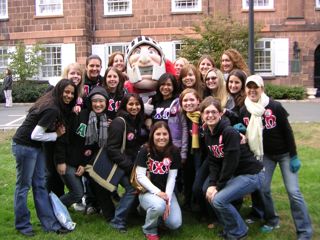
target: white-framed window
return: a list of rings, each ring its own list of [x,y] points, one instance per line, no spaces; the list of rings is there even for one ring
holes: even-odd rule
[[[315,0],[316,8],[319,9],[320,9],[320,0]]]
[[[63,15],[63,0],[36,0],[36,16],[46,16],[59,15]]]
[[[255,45],[255,57],[254,61],[255,65],[255,72],[262,75],[271,76],[287,76],[289,72],[289,39],[285,38],[262,38],[257,41]]]
[[[8,17],[8,0],[0,0],[0,19],[7,19]]]
[[[1,47],[0,45],[0,73],[3,73],[4,71],[8,66],[8,48],[6,47]]]
[[[254,4],[254,9],[257,10],[270,10],[274,9],[274,0],[253,0]],[[242,8],[246,10],[250,9],[249,8],[249,0],[242,0]]]
[[[132,13],[132,0],[104,0],[104,14],[105,16],[122,15],[131,15]]]
[[[182,48],[183,45],[181,41],[177,41],[179,42],[174,42],[174,46],[175,58],[176,60],[179,56],[180,58],[180,55]]]
[[[202,11],[202,1],[200,0],[171,0],[171,11],[175,13],[186,12],[198,12]]]
[[[75,44],[71,43],[73,44],[50,44],[41,46],[45,49],[41,52],[41,53],[44,58],[44,62],[41,66],[40,72],[38,78],[42,80],[46,80],[55,79],[61,78],[62,72],[63,70],[68,64],[73,63],[76,61],[75,52]]]

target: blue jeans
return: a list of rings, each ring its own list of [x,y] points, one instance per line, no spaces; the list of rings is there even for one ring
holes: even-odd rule
[[[241,198],[247,194],[251,193],[263,186],[264,178],[264,172],[262,171],[257,174],[249,175],[249,174],[237,176],[229,180],[224,188],[217,192],[211,203],[218,216],[219,220],[222,224],[224,228],[224,233],[229,237],[233,237],[237,238],[247,234],[248,228],[239,213],[236,209],[231,202]]]
[[[82,182],[81,177],[75,175],[77,169],[73,166],[67,165],[66,171],[65,175],[60,176],[64,183],[67,187],[69,190],[69,192],[60,197],[60,199],[65,206],[69,207],[74,203],[82,202],[81,201],[81,200],[84,194],[83,186]]]
[[[17,144],[13,141],[12,146],[12,151],[16,161],[16,177],[17,179],[14,200],[15,228],[21,232],[28,232],[32,231],[32,226],[30,222],[30,212],[27,206],[27,199],[30,188],[32,185],[34,203],[37,215],[41,223],[42,227],[45,231],[55,231],[62,229],[53,212],[46,187],[45,172],[45,161],[44,154],[41,148],[35,148]]]
[[[290,169],[290,157],[288,153],[284,154],[276,155],[264,155],[264,159],[263,159],[266,172],[266,176],[265,187],[264,186],[263,191],[266,207],[266,208],[271,216],[276,216],[273,202],[271,194],[271,183],[273,174],[276,167],[277,163],[279,163],[280,168],[285,187],[289,198],[291,210],[292,217],[295,225],[297,234],[299,239],[311,239],[312,235],[312,226],[308,211],[303,197],[300,191],[298,181],[298,173],[292,173]],[[270,217],[266,222],[275,222],[274,218]]]
[[[111,225],[112,225],[116,228],[125,228],[126,226],[126,222],[128,214],[130,211],[135,201],[137,195],[135,193],[135,189],[131,186],[128,175],[124,175],[120,181],[120,185],[125,189],[125,193],[121,198],[120,202],[115,211],[115,215],[113,219],[111,221]]]
[[[145,223],[142,227],[144,234],[158,234],[157,227],[158,229],[159,220],[161,220],[164,213],[166,207],[166,203],[163,199],[156,195],[147,192],[139,195],[139,199],[141,207],[146,211],[146,216]],[[164,222],[165,226],[172,230],[179,228],[182,224],[182,217],[181,210],[176,197],[174,193],[172,196],[170,208],[170,213],[168,217]]]

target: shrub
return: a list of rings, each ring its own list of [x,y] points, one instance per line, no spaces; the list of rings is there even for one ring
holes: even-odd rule
[[[34,102],[41,96],[45,93],[48,88],[48,83],[39,82],[33,81],[26,81],[22,82],[18,81],[13,83],[13,88],[12,92],[13,102],[25,103],[30,102]],[[4,102],[4,95],[3,91],[1,91],[0,96],[1,102]],[[2,85],[1,88],[2,90]]]
[[[266,94],[274,99],[290,99],[299,100],[304,99],[305,95],[305,91],[304,87],[299,86],[293,87],[287,86],[283,86],[268,84],[266,84],[265,89]]]

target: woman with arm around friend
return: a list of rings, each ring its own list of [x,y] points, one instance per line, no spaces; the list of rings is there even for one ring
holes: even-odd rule
[[[271,194],[271,182],[275,167],[279,164],[283,180],[288,194],[291,210],[292,217],[294,221],[298,239],[312,239],[312,226],[306,204],[299,188],[298,179],[298,171],[301,165],[300,161],[297,155],[296,147],[294,137],[288,118],[288,113],[280,103],[269,98],[264,92],[264,82],[260,75],[252,75],[247,78],[246,83],[246,91],[247,97],[245,101],[245,107],[241,109],[240,116],[242,121],[247,127],[247,131],[246,135],[248,139],[249,146],[257,158],[263,159],[266,175],[265,186],[262,190],[265,203],[266,212],[264,217],[267,223],[261,229],[262,232],[267,233],[279,227],[279,218],[276,214]]]
[[[219,100],[209,96],[203,100],[200,106],[201,116],[206,125],[205,136],[205,143],[208,148],[209,174],[209,186],[206,193],[206,198],[214,209],[217,214],[218,219],[223,227],[222,237],[225,239],[242,239],[248,234],[248,228],[237,210],[232,204],[232,202],[262,187],[264,179],[263,164],[255,159],[247,144],[240,144],[240,135],[234,128],[230,126],[229,121],[222,117],[223,111]]]
[[[138,155],[136,161],[137,166],[136,171],[138,182],[148,191],[139,194],[139,199],[141,207],[146,211],[146,216],[145,223],[142,228],[145,235],[148,240],[155,240],[159,239],[158,231],[159,219],[162,219],[164,225],[170,229],[176,229],[180,227],[182,223],[182,217],[180,207],[174,192],[176,178],[181,162],[180,154],[178,148],[173,145],[172,139],[168,125],[163,121],[158,121],[152,126],[149,137],[148,143],[143,146]],[[147,171],[149,177],[146,176]]]
[[[31,186],[33,190],[33,196],[37,215],[45,232],[51,232],[62,233],[66,232],[59,223],[54,215],[49,198],[48,192],[46,188],[45,169],[45,158],[42,146],[42,142],[56,141],[57,138],[65,133],[65,128],[62,124],[64,120],[63,117],[65,113],[71,112],[75,102],[76,92],[76,88],[72,81],[67,79],[63,79],[56,85],[54,89],[38,99],[34,105],[30,109],[26,118],[13,137],[12,150],[16,160],[17,177],[14,201],[15,227],[20,233],[26,236],[33,236],[34,232],[30,220],[30,213],[27,206],[27,196]]]

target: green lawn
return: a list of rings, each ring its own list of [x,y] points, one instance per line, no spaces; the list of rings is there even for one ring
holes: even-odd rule
[[[300,187],[308,206],[313,223],[314,232],[314,239],[320,239],[320,206],[319,202],[320,196],[320,176],[319,172],[320,148],[320,124],[293,124],[293,128],[295,133],[299,155],[302,161],[302,167],[299,173],[300,183]],[[143,239],[143,234],[141,229],[144,219],[140,218],[131,218],[129,224],[129,231],[125,234],[121,234],[109,227],[105,222],[101,216],[96,215],[90,216],[86,216],[80,213],[71,212],[71,216],[77,224],[75,231],[63,236],[51,233],[49,234],[42,231],[33,206],[32,194],[30,191],[28,204],[31,210],[32,222],[36,235],[33,239],[43,240],[48,239],[111,239],[115,240],[122,239]],[[13,198],[15,182],[15,162],[11,154],[11,150],[10,143],[13,132],[0,132],[0,150],[1,154],[0,175],[0,183],[1,187],[0,196],[0,219],[1,223],[0,234],[0,239],[26,239],[18,234],[14,228],[13,203]],[[281,228],[269,234],[261,234],[259,231],[259,222],[250,226],[249,235],[248,239],[289,239],[296,239],[295,230],[289,209],[288,200],[280,174],[278,168],[274,176],[272,187],[276,207],[281,219]],[[217,234],[221,229],[219,228],[208,230],[206,224],[197,220],[194,216],[189,213],[183,213],[183,225],[180,230],[172,232],[166,232],[161,239],[219,239]],[[243,213],[248,212],[249,208],[249,202],[246,202],[243,208]]]

